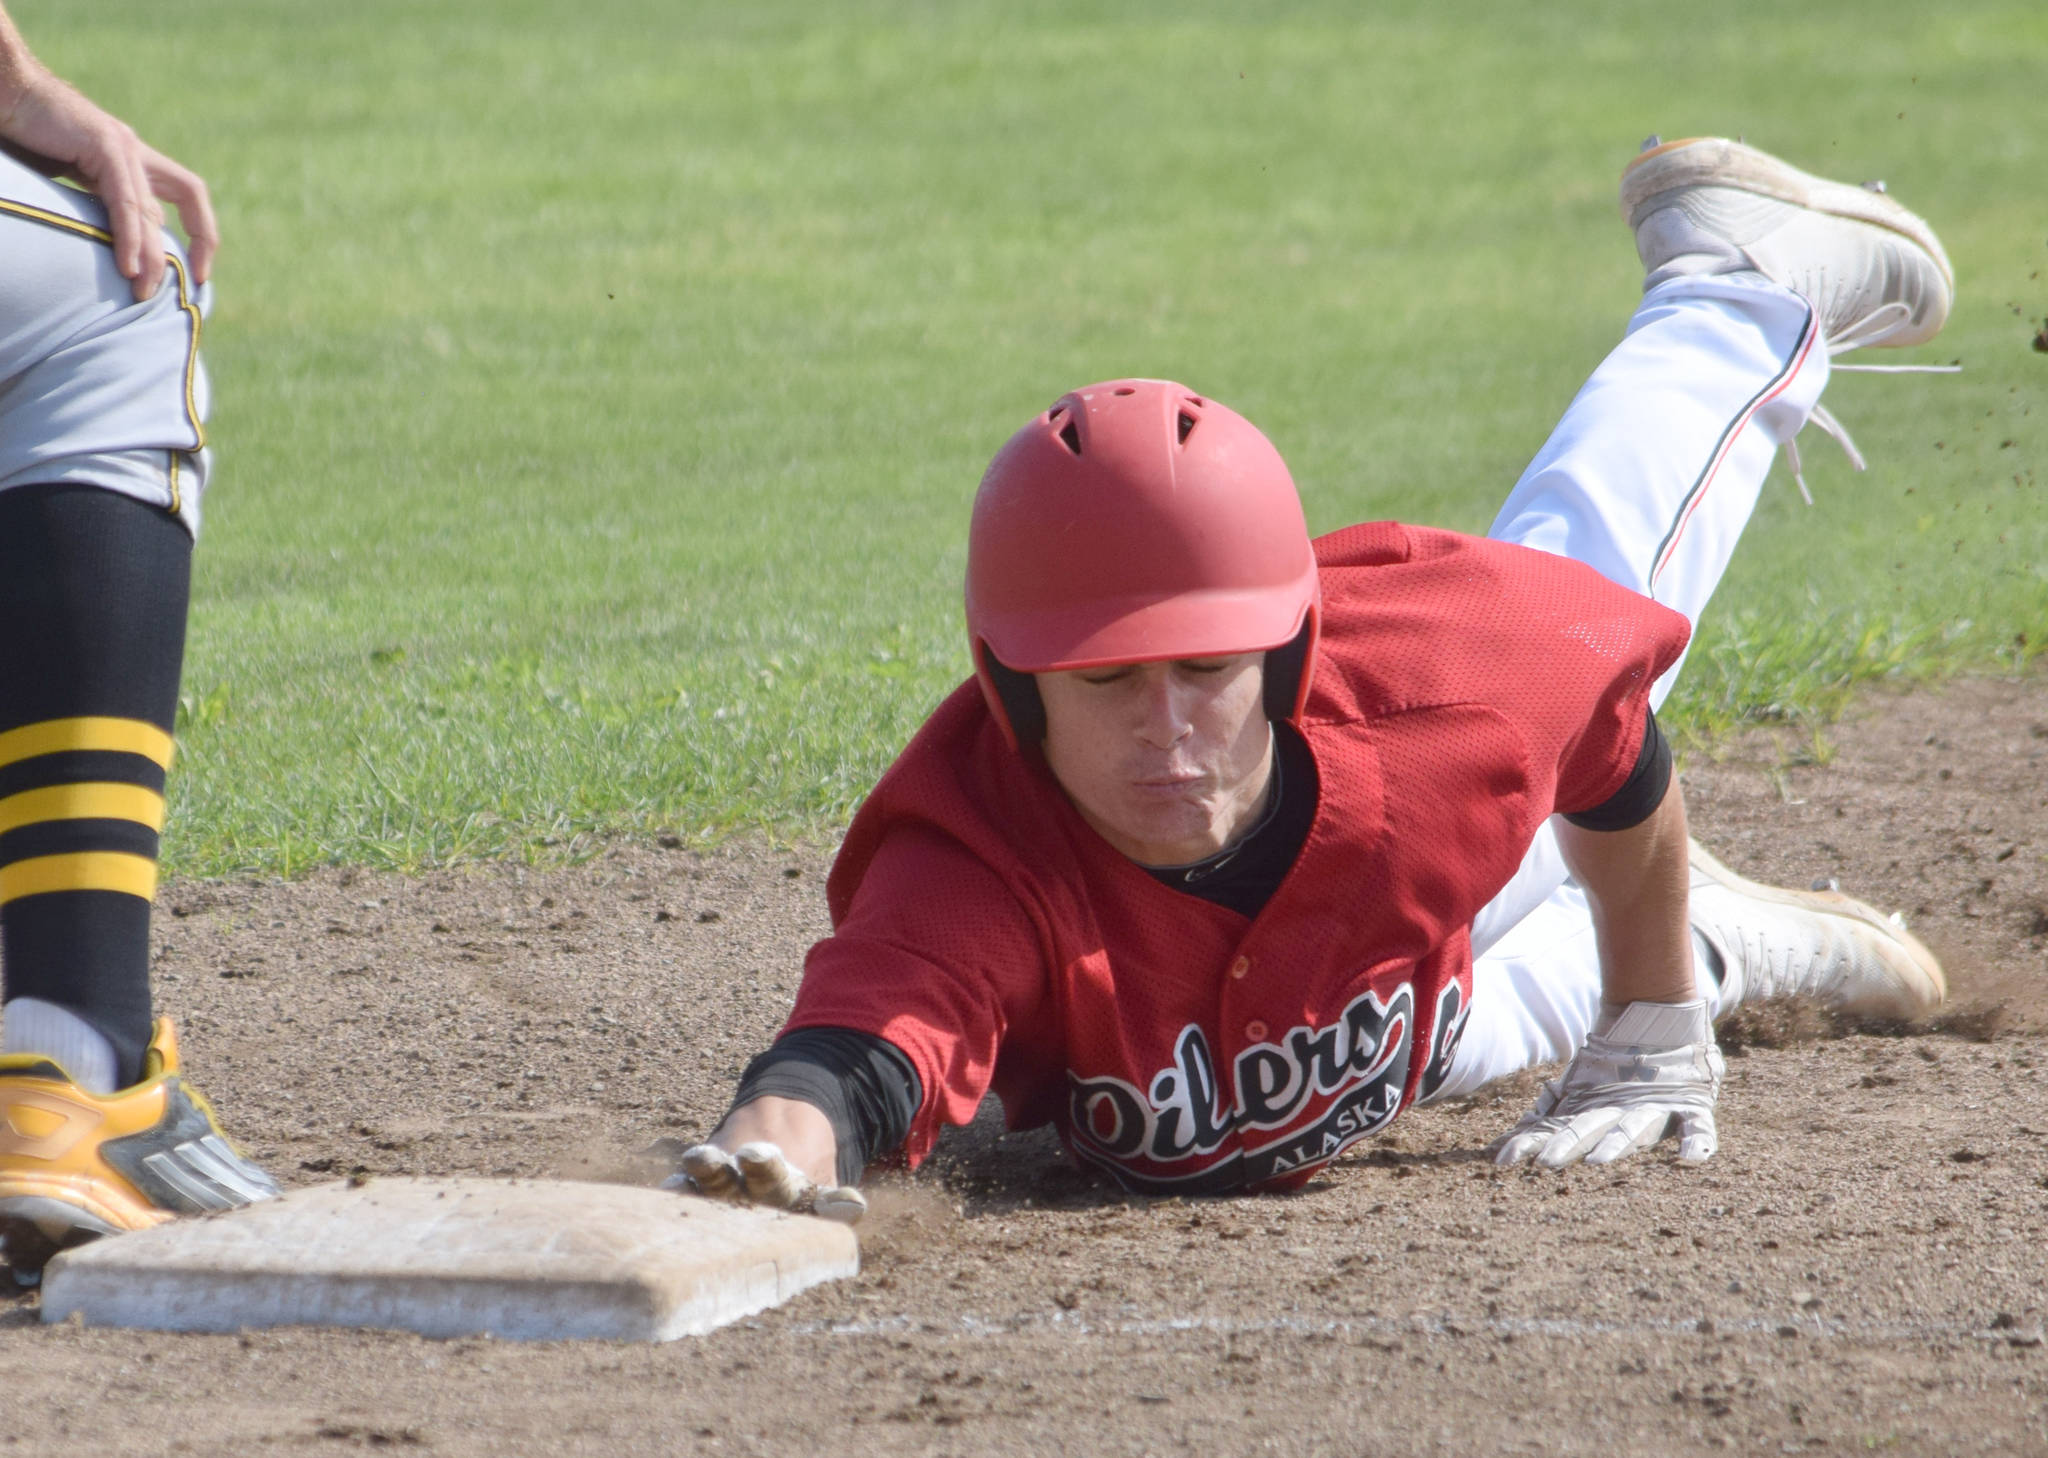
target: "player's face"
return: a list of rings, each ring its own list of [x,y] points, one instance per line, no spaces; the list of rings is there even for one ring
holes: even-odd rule
[[[1049,766],[1083,817],[1120,853],[1146,865],[1173,865],[1196,861],[1224,849],[1252,827],[1264,805],[1270,774],[1272,735],[1263,707],[1263,653],[1117,666],[1036,675],[1046,712],[1045,753]]]

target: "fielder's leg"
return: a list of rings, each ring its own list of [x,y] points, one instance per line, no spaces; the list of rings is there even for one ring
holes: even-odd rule
[[[39,1052],[58,1060],[81,1087],[103,1094],[138,1080],[152,1029],[148,963],[150,915],[184,641],[192,543],[181,523],[159,508],[93,486],[31,486],[0,492],[0,620],[10,627],[0,638],[0,977],[7,1005],[1,1052]]]
[[[204,1100],[180,1076],[175,1036],[167,1022],[152,1026],[149,979],[150,916],[184,635],[192,538],[167,510],[94,485],[22,486],[0,491],[0,646],[0,973],[6,1001],[0,1047],[0,1255],[25,1280],[58,1248],[100,1235],[155,1224],[178,1212],[229,1208],[277,1193],[275,1184],[228,1145]]]
[[[18,1276],[32,1275],[52,1250],[93,1236],[154,1224],[179,1212],[227,1208],[276,1193],[275,1184],[228,1145],[204,1100],[183,1079],[170,1023],[152,1023],[148,974],[150,910],[184,636],[190,555],[207,465],[203,428],[207,384],[197,353],[204,299],[167,236],[165,286],[140,302],[113,264],[103,212],[92,198],[0,158],[0,530],[0,942],[0,1255]]]

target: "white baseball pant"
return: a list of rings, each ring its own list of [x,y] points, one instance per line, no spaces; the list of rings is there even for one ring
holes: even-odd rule
[[[1503,506],[1488,535],[1574,558],[1698,621],[1733,554],[1778,448],[1800,430],[1828,382],[1828,356],[1812,309],[1803,299],[1751,272],[1667,281],[1646,293],[1622,340],[1582,388]],[[1599,1011],[1601,978],[1592,925],[1583,892],[1568,880],[1553,828],[1543,828],[1515,877],[1474,921],[1474,999],[1451,1071],[1435,1098],[1459,1096],[1520,1069],[1568,1058],[1584,1041]],[[1657,681],[1651,703],[1662,704],[1684,659]],[[1716,1017],[1722,1010],[1710,978],[1699,979]]]

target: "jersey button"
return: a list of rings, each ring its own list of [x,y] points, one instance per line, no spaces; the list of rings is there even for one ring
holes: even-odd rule
[[[1247,1039],[1253,1042],[1260,1042],[1265,1040],[1268,1035],[1268,1027],[1263,1021],[1253,1020],[1246,1025],[1245,1032]]]
[[[1229,966],[1229,976],[1234,979],[1243,979],[1249,973],[1251,966],[1251,960],[1246,956],[1240,955]]]

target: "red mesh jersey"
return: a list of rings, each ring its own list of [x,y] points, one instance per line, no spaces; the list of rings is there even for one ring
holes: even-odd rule
[[[1447,1070],[1470,996],[1470,919],[1508,880],[1547,815],[1592,808],[1616,792],[1635,766],[1649,686],[1687,642],[1685,619],[1578,563],[1509,544],[1398,524],[1365,524],[1318,540],[1325,626],[1302,730],[1320,771],[1320,797],[1311,831],[1288,877],[1255,920],[1164,886],[1118,854],[1086,825],[1042,766],[1007,749],[972,680],[942,703],[874,790],[855,819],[827,885],[835,933],[812,948],[789,1028],[838,1025],[884,1036],[913,1060],[925,1094],[905,1147],[913,1164],[928,1152],[942,1124],[966,1122],[992,1087],[1014,1128],[1055,1122],[1070,1150],[1136,1189],[1191,1192],[1300,1179],[1435,1086]]]

